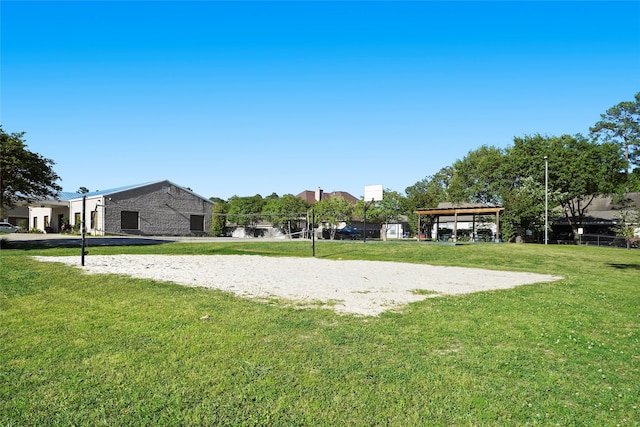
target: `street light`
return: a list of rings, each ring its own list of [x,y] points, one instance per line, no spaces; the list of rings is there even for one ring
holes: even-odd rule
[[[548,243],[548,156],[544,156],[545,164],[545,223],[544,244],[547,245]]]

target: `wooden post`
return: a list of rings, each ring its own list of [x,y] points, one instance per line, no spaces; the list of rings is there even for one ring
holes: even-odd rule
[[[476,217],[475,213],[473,214],[472,215],[472,232],[471,241],[474,242],[475,242],[476,230],[475,232],[476,227],[476,223],[475,221]]]

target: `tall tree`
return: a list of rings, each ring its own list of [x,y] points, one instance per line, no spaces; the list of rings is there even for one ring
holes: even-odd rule
[[[577,230],[584,220],[586,210],[597,195],[613,193],[619,186],[623,177],[620,171],[624,169],[624,163],[619,145],[612,142],[599,143],[589,140],[581,135],[553,137],[537,135],[514,138],[514,145],[508,151],[508,159],[506,163],[509,167],[513,191],[522,189],[529,178],[538,183],[544,183],[545,165],[544,157],[548,156],[548,180],[551,205],[561,205],[565,217],[574,232],[574,237],[578,238]],[[510,207],[505,206],[505,211]]]
[[[618,144],[623,148],[626,165],[625,168],[628,186],[629,169],[631,165],[638,165],[640,158],[640,92],[635,94],[635,101],[624,101],[608,109],[605,114],[601,114],[601,120],[596,123],[590,130],[591,134],[606,141],[612,141]]]
[[[371,207],[367,209],[367,218],[374,222],[379,222],[382,226],[380,231],[382,239],[386,241],[387,239],[387,232],[391,223],[397,223],[402,215],[406,212],[406,205],[404,202],[404,196],[397,192],[386,188],[383,193],[383,199],[374,203]],[[360,200],[357,207],[361,213],[363,210],[364,201]]]
[[[224,235],[226,224],[226,214],[228,213],[229,205],[227,202],[221,199],[213,197],[209,199],[214,203],[212,212],[211,233],[212,236],[220,236]]]
[[[260,215],[266,201],[258,194],[258,195],[247,197],[232,196],[229,200],[228,221],[243,227],[254,228],[261,219]]]
[[[501,192],[505,185],[503,168],[504,160],[504,151],[497,147],[484,145],[479,148],[469,152],[462,160],[458,160],[452,165],[454,172],[449,184],[448,195],[451,202],[467,202],[489,204],[502,204]]]
[[[504,213],[501,217],[501,231],[503,238],[507,241],[514,239],[524,241],[525,235],[528,229],[539,237],[544,229],[544,213],[545,187],[543,182],[539,182],[530,177],[519,178],[519,183],[517,188],[505,189],[502,196],[505,209]]]
[[[418,217],[415,213],[417,209],[436,207],[441,202],[448,201],[448,188],[454,172],[452,167],[448,166],[441,169],[433,175],[429,176],[409,187],[405,189],[406,196],[403,202],[405,206],[405,212],[407,213],[411,229],[420,234],[430,229],[428,222],[421,224],[422,230],[418,230]],[[432,223],[434,218],[430,218]]]
[[[353,213],[354,206],[341,196],[337,196],[335,197],[326,198],[314,204],[315,216],[316,222],[326,224],[329,230],[331,240],[334,240],[337,227],[341,222],[349,222]]]
[[[268,198],[262,210],[262,214],[276,227],[285,228],[290,236],[292,232],[292,228],[300,228],[300,222],[306,219],[306,213],[310,206],[307,202],[290,194],[286,194],[281,197]]]
[[[62,189],[56,182],[61,179],[52,168],[54,162],[28,150],[24,140],[25,132],[7,134],[0,125],[0,217],[6,217],[6,209],[11,208],[20,202],[26,202],[30,200],[53,197]]]

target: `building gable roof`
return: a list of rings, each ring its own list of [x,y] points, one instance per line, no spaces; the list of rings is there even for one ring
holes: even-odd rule
[[[61,192],[56,196],[56,200],[69,201],[80,199],[86,196],[88,198],[113,195],[124,192],[153,185],[157,185],[163,183],[174,186],[192,194],[197,197],[209,203],[213,203],[208,199],[195,193],[192,191],[167,180],[159,180],[161,181],[156,181],[119,187],[110,189],[90,192],[83,194],[75,192]]]
[[[620,215],[624,212],[636,212],[640,207],[640,192],[625,193],[621,201],[612,195],[602,195],[596,196],[592,202],[585,210],[585,222],[616,222],[620,220]]]

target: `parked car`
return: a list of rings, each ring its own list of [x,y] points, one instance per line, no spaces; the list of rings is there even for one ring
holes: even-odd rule
[[[362,231],[355,227],[348,226],[336,230],[335,238],[342,240],[347,239],[355,240],[361,238],[363,234]]]
[[[0,222],[0,233],[14,233],[18,231],[19,227],[13,225],[7,222]]]

